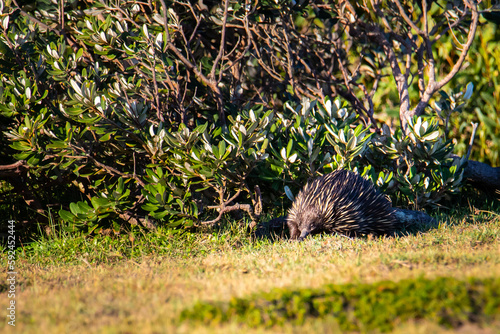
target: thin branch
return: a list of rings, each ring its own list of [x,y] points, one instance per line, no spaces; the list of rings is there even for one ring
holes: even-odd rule
[[[462,50],[462,52],[457,62],[447,76],[437,83],[436,90],[440,89],[450,81],[456,74],[460,69],[467,56],[469,50],[473,42],[478,25],[479,17],[477,10],[473,8],[472,15],[472,22],[467,39],[467,41]]]
[[[433,43],[440,39],[440,38],[450,30],[454,28],[460,24],[460,23],[466,19],[467,15],[463,15],[450,25],[448,19],[445,21],[449,24],[438,34],[437,34],[433,40]],[[429,34],[429,36],[432,36],[436,34],[438,30],[443,24],[444,23],[437,23],[433,28]]]
[[[63,0],[59,0],[59,23],[61,27],[62,34],[65,35],[65,22],[64,5],[65,1]]]
[[[289,32],[284,23],[283,28],[283,35],[285,40],[285,44],[286,56],[286,65],[285,67],[288,74],[288,78],[290,83],[292,87],[292,91],[295,91],[295,83],[293,69],[293,53],[290,44],[289,36]],[[281,19],[283,20],[283,14]]]
[[[406,80],[406,76],[402,73],[397,57],[393,48],[391,44],[384,35],[378,26],[368,26],[370,27],[365,27],[367,31],[367,35],[375,39],[382,47],[389,61],[389,62],[393,75],[395,82],[396,80],[397,88],[400,100],[400,121],[403,129],[406,129],[406,118],[408,113],[410,109],[410,101],[408,88],[408,84]]]
[[[421,0],[422,4],[422,11],[424,22],[424,26],[425,36],[428,37],[429,35],[428,26],[427,9],[427,0]]]
[[[23,160],[21,160],[14,163],[7,165],[0,165],[0,171],[13,170],[17,171],[15,172],[19,172],[23,169],[27,168],[26,162]]]
[[[245,31],[247,38],[247,44],[244,50],[240,54],[232,63],[229,67],[230,68],[238,64],[239,64],[240,60],[247,54],[251,46],[251,45],[255,45],[254,41],[253,40],[251,31],[248,24],[248,15],[252,13],[253,13],[254,9],[253,8],[250,12],[246,12],[245,16],[243,20],[243,27]],[[248,0],[246,0],[245,5],[246,6],[248,6]]]
[[[419,97],[421,98],[422,97],[425,90],[425,85],[424,70],[425,68],[423,59],[424,59],[423,53],[424,49],[423,50],[423,45],[421,45],[416,54],[417,57],[418,79]]]
[[[422,115],[432,96],[451,80],[458,72],[463,64],[474,39],[478,24],[479,16],[476,5],[468,3],[466,0],[466,3],[471,10],[471,22],[466,42],[462,49],[461,55],[451,70],[443,79],[436,83],[434,79],[435,74],[434,71],[434,63],[430,62],[429,75],[429,82],[420,101],[416,107],[412,110],[411,115]],[[427,46],[429,53],[430,46]],[[432,55],[432,50],[430,52]]]
[[[207,206],[208,209],[216,209],[227,206],[230,203],[236,199],[241,193],[241,189],[238,189],[236,193],[230,198],[228,200],[224,201],[223,197],[221,197],[221,204],[219,205],[211,206]],[[221,192],[221,190],[219,190],[219,196],[223,196]]]
[[[38,25],[43,29],[50,31],[54,33],[58,36],[61,36],[61,32],[43,23],[23,10],[22,9],[19,5],[16,0],[12,0],[12,1],[17,8],[18,6],[19,11],[21,15],[27,18]]]
[[[472,146],[474,141],[474,139],[478,125],[478,123],[471,122],[472,128],[472,132],[469,143],[468,150],[466,156],[466,160],[469,160],[470,155],[472,150]]]
[[[398,0],[394,0],[398,8],[401,15],[405,21],[412,29],[416,31],[418,35],[425,35],[424,31],[423,31],[418,27],[415,24],[408,16],[405,11],[400,1]],[[426,16],[425,12],[424,15],[425,16]],[[422,0],[425,1],[427,0]]]
[[[166,4],[164,0],[160,0],[162,6],[163,12],[162,10],[163,17],[164,31],[165,29],[167,39],[166,40],[167,43],[170,43],[171,40],[170,37],[168,26],[167,8]],[[120,9],[119,6],[118,9]],[[134,22],[135,24],[135,21]]]
[[[220,210],[219,213],[218,217],[213,220],[201,222],[201,224],[206,225],[212,225],[219,221],[222,218],[223,214],[228,212],[242,210],[247,212],[253,221],[257,221],[259,218],[254,212],[253,207],[249,204],[241,204],[237,203],[231,206],[227,206]]]
[[[167,45],[169,50],[173,52],[179,59],[187,68],[187,69],[192,71],[196,76],[199,79],[205,84],[211,88],[217,95],[220,95],[220,91],[215,82],[214,82],[209,79],[192,63],[170,42]]]
[[[228,12],[229,4],[229,0],[225,0],[224,14],[221,34],[221,38],[218,55],[214,61],[211,72],[209,76],[210,80],[215,81],[215,72],[218,65],[222,58],[224,52],[225,46],[226,25],[227,21]]]
[[[157,117],[161,122],[164,122],[164,119],[162,111],[161,103],[159,99],[159,93],[156,75],[156,51],[155,53],[154,51],[155,55],[153,55],[153,69],[152,74],[153,76],[152,81],[153,79],[154,98],[156,107]],[[153,51],[154,49],[154,45],[150,45],[153,47]],[[168,72],[167,75],[168,77]]]
[[[132,175],[124,173],[121,172],[114,168],[110,166],[108,166],[98,161],[93,157],[91,155],[87,155],[88,158],[97,166],[102,168],[108,172],[108,173],[113,175],[115,176],[119,176],[123,178],[131,178],[135,180],[143,187],[145,187],[145,183],[136,175]]]

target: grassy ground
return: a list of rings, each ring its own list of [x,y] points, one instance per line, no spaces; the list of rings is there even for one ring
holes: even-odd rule
[[[259,328],[255,329],[232,323],[219,327],[204,327],[190,323],[178,323],[179,312],[199,300],[223,301],[235,296],[244,297],[254,292],[267,291],[274,287],[319,287],[325,283],[370,282],[408,278],[448,276],[459,278],[474,277],[498,277],[500,273],[500,219],[497,211],[480,212],[472,207],[451,215],[437,214],[439,225],[429,229],[422,229],[396,237],[376,239],[351,239],[339,236],[316,236],[299,243],[281,239],[253,240],[235,225],[230,229],[209,234],[173,234],[167,231],[144,235],[137,231],[116,238],[102,237],[94,239],[60,234],[19,249],[16,267],[18,274],[16,301],[17,305],[15,331],[4,319],[0,325],[0,333],[53,333],[81,332],[88,333],[262,333],[334,333],[339,331],[333,319],[312,320],[300,327],[290,325],[268,329]],[[395,331],[401,333],[444,333],[452,331],[427,322],[401,324]],[[484,329],[472,324],[465,324],[459,331],[465,333],[470,332],[495,333],[500,331],[500,324],[490,324]],[[0,285],[1,308],[5,313],[7,297],[6,285]],[[2,265],[5,269],[6,257],[2,255]]]

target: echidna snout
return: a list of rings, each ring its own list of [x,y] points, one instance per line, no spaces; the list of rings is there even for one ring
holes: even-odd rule
[[[309,209],[309,210],[302,212],[299,218],[300,234],[298,237],[298,240],[301,241],[313,232],[315,232],[321,224],[318,214],[314,208]]]
[[[350,171],[338,170],[320,177],[309,183],[300,191],[288,212],[287,221],[290,232],[290,238],[302,240],[310,234],[323,231],[331,233],[337,233],[353,236],[367,234],[383,235],[392,233],[396,221],[394,211],[389,200],[382,194],[378,192],[371,182]]]

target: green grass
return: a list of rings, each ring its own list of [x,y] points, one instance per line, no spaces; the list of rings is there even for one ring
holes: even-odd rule
[[[326,284],[345,285],[377,284],[383,281],[401,282],[405,280],[447,278],[462,281],[470,279],[482,280],[500,277],[500,220],[495,206],[481,212],[471,206],[452,213],[436,213],[439,224],[431,228],[419,227],[408,229],[396,237],[351,239],[340,236],[318,235],[299,243],[283,239],[252,239],[237,222],[211,233],[180,233],[161,229],[154,233],[145,233],[137,228],[118,236],[99,236],[94,238],[54,231],[51,235],[17,249],[16,269],[18,276],[16,299],[19,305],[15,332],[32,333],[59,333],[79,331],[87,333],[164,333],[242,333],[280,332],[285,333],[335,333],[343,328],[334,317],[327,315],[299,323],[285,321],[283,325],[262,326],[254,327],[234,321],[212,325],[201,324],[196,321],[179,321],[180,314],[198,303],[226,303],[235,298],[249,299],[252,294],[262,294],[277,288],[287,291],[306,289],[322,289]],[[395,321],[395,331],[404,333],[435,332],[449,331],[431,319]],[[482,325],[494,332],[500,329],[499,323],[488,321]],[[0,304],[6,301],[6,284],[0,285]],[[473,331],[478,330],[477,323],[464,321],[463,325]],[[0,326],[0,332],[14,332],[4,321]],[[5,267],[6,257],[2,255],[0,262]]]
[[[398,282],[386,281],[369,284],[326,285],[318,289],[276,289],[270,292],[256,294],[247,298],[233,298],[227,303],[200,302],[193,307],[182,312],[180,317],[181,321],[196,321],[209,325],[235,321],[254,327],[261,326],[270,327],[290,322],[301,326],[313,318],[324,318],[330,316],[336,320],[340,329],[348,331],[389,331],[393,329],[396,322],[426,319],[450,328],[455,328],[470,322],[482,324],[494,320],[500,320],[500,278],[458,280],[454,278],[441,277],[431,280],[422,278],[402,280]]]
[[[48,265],[53,265],[82,263],[98,264],[119,262],[125,260],[141,261],[144,257],[165,256],[176,258],[190,258],[204,255],[211,252],[223,251],[228,248],[249,247],[255,248],[264,243],[270,243],[266,239],[256,242],[247,234],[241,224],[233,223],[227,228],[210,233],[191,233],[181,230],[175,230],[160,228],[151,233],[132,225],[129,231],[116,235],[102,235],[88,236],[81,232],[71,233],[63,230],[59,231],[53,228],[49,236],[43,235],[35,241],[25,245],[21,250],[22,258],[30,262]]]

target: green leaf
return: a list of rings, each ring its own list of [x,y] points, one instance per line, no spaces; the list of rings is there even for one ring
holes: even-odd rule
[[[150,213],[153,218],[160,220],[164,218],[164,217],[170,213],[169,211],[161,211],[159,212],[152,212]]]
[[[226,150],[226,145],[225,141],[221,140],[219,143],[218,148],[219,154],[219,158],[220,160],[222,155],[223,156],[225,154]]]
[[[238,146],[240,149],[243,145],[243,136],[242,132],[238,130]]]
[[[103,142],[108,141],[112,138],[110,137],[115,133],[111,132],[106,133],[105,135],[100,137],[99,140],[99,141]]]
[[[64,141],[53,141],[51,144],[47,144],[46,147],[48,149],[57,148],[55,149],[60,149],[67,148],[67,143]]]
[[[194,132],[200,133],[204,133],[208,125],[208,122],[205,123],[198,126],[194,129]]]
[[[75,57],[76,59],[80,59],[83,55],[84,51],[83,48],[80,48],[77,52]]]
[[[121,178],[118,180],[117,187],[116,189],[119,194],[122,194],[124,190],[124,182],[123,178]]]
[[[75,162],[75,159],[70,159],[66,162],[61,164],[60,166],[62,169],[66,169],[72,164]]]
[[[112,204],[110,202],[107,198],[101,197],[92,197],[91,199],[91,203],[95,210],[101,207],[108,207]]]
[[[164,173],[162,169],[159,167],[156,168],[156,173],[159,178],[163,178]]]
[[[86,202],[80,201],[77,204],[79,209],[81,213],[89,213],[87,212],[92,211],[92,209]]]
[[[155,211],[159,209],[159,206],[151,204],[152,203],[147,203],[141,206],[144,210],[149,211]]]
[[[293,146],[294,143],[292,139],[290,138],[287,145],[286,152],[286,158],[288,158],[291,154]]]
[[[32,148],[31,147],[27,142],[21,141],[15,141],[17,142],[13,142],[10,146],[12,148],[21,151],[31,151]]]
[[[75,221],[75,215],[65,210],[61,209],[59,212],[59,216],[62,217],[60,218],[67,222],[71,222]]]
[[[435,131],[426,135],[421,138],[420,137],[421,141],[431,141],[437,139],[439,136],[439,131]]]
[[[77,203],[73,202],[69,205],[71,213],[76,216],[79,212],[80,213],[79,207],[78,207]]]
[[[219,150],[217,147],[218,146],[212,145],[211,149],[212,149],[213,154],[216,159],[220,159],[220,155]]]

